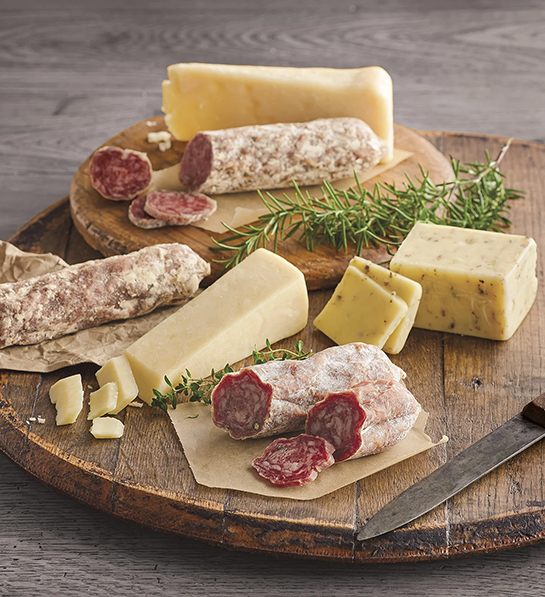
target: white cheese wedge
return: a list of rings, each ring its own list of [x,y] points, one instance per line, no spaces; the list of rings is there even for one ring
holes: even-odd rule
[[[117,387],[117,404],[113,406],[111,410],[106,411],[112,414],[117,414],[131,402],[135,399],[138,394],[138,387],[126,356],[120,355],[109,360],[102,368],[97,371],[96,376],[100,386],[102,387],[111,382],[115,383]]]
[[[112,417],[100,417],[93,420],[90,430],[91,434],[97,439],[108,439],[119,438],[123,435],[124,429],[123,423],[119,420]]]
[[[402,244],[390,264],[390,269],[420,283],[424,291],[415,321],[415,327],[498,340],[507,340],[513,335],[532,306],[537,292],[536,262],[537,250],[535,240],[522,236],[421,223],[417,223]]]
[[[408,310],[407,304],[392,293],[353,266],[349,265],[331,298],[324,308],[318,315],[314,321],[316,327],[339,345],[355,342],[362,342],[375,345],[381,348],[407,314]]]
[[[118,390],[116,382],[109,382],[101,387],[96,391],[91,393],[89,397],[89,402],[90,408],[87,419],[90,420],[100,417],[110,412],[116,408],[118,397]]]
[[[81,375],[78,374],[61,379],[51,386],[49,393],[50,400],[56,407],[56,425],[62,425],[71,424],[75,422],[83,407],[83,401],[84,395]]]
[[[207,377],[213,368],[217,371],[250,355],[254,349],[264,349],[267,339],[272,343],[295,334],[306,326],[308,315],[308,295],[304,276],[297,268],[281,257],[265,249],[259,249],[221,277],[209,287],[126,349],[125,354],[130,364],[139,389],[139,397],[150,404],[154,396],[153,388],[163,392],[168,389],[164,375],[175,385],[188,370],[194,378]]]
[[[414,323],[422,295],[422,287],[419,283],[412,280],[374,263],[358,256],[356,256],[349,263],[355,267],[385,289],[393,293],[407,304],[408,309],[407,313],[383,345],[382,349],[389,354],[396,354],[400,352],[404,346]]]
[[[359,118],[367,123],[377,135],[387,142],[389,150],[383,162],[389,161],[393,154],[393,90],[391,76],[379,66],[352,69],[275,67],[187,63],[168,66],[168,79],[162,83],[162,108],[168,128],[175,138],[188,141],[200,130],[211,130],[249,125],[308,121],[319,118],[350,116]]]

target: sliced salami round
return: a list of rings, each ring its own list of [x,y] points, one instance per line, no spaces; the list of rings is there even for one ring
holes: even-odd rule
[[[314,185],[351,176],[355,170],[361,172],[377,164],[387,152],[386,145],[365,122],[356,118],[343,117],[339,118],[326,118],[300,123],[283,123],[248,126],[197,133],[187,145],[180,166],[180,180],[191,190],[214,194],[228,193],[261,189],[271,189],[292,186],[294,180],[300,185]]]
[[[401,383],[394,381],[376,380],[360,384],[342,392],[331,393],[309,411],[305,429],[306,433],[322,437],[335,446],[334,459],[338,461],[353,459],[381,452],[402,440],[414,424],[421,409],[420,405],[409,390]]]
[[[167,222],[155,218],[151,216],[144,210],[144,206],[146,199],[146,195],[141,195],[133,200],[129,206],[128,215],[129,220],[138,227],[145,229],[152,229],[167,226]]]
[[[158,190],[147,194],[144,206],[146,213],[154,218],[161,220],[171,225],[187,225],[198,221],[205,220],[216,211],[217,207],[216,201],[205,195],[197,193],[190,193],[178,191]]]
[[[272,442],[265,450],[262,456],[255,459],[252,464],[260,476],[278,486],[300,486],[315,480],[319,472],[331,466],[335,461],[332,455],[335,449],[333,445],[325,439],[305,434],[290,438],[280,438]]]
[[[91,184],[104,198],[119,201],[131,200],[143,192],[149,187],[153,171],[151,162],[146,154],[138,151],[110,146],[99,148],[92,156],[89,167],[89,173]]]

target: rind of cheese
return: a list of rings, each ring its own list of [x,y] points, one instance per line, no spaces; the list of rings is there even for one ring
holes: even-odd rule
[[[207,377],[213,369],[217,371],[250,355],[254,349],[265,348],[267,339],[272,343],[295,334],[306,326],[308,315],[308,295],[304,276],[296,267],[281,257],[265,249],[258,249],[197,296],[126,349],[125,353],[139,388],[139,397],[150,404],[154,396],[153,388],[163,392],[169,388],[164,380],[165,374],[175,386],[188,369],[193,378]]]
[[[507,340],[513,335],[532,306],[537,292],[536,264],[537,258],[537,249],[535,241],[529,237],[485,231],[471,230],[417,222],[390,263],[391,270],[417,281],[422,285],[423,294],[415,322],[416,327],[498,340]]]
[[[189,141],[198,131],[283,122],[302,122],[322,118],[349,116],[359,118],[368,124],[388,145],[388,152],[383,162],[389,161],[393,154],[393,89],[391,77],[383,68],[376,66],[352,69],[306,68],[182,63],[168,66],[168,79],[162,82],[162,108],[168,128],[175,138]]]
[[[119,420],[112,417],[102,417],[94,419],[89,432],[97,439],[110,439],[119,438],[123,435],[124,429],[123,423]]]
[[[77,374],[59,380],[51,386],[49,393],[50,400],[56,407],[56,425],[62,425],[71,424],[75,422],[83,407],[83,401],[84,395],[81,375]]]
[[[354,266],[349,265],[328,303],[315,319],[314,324],[317,328],[339,345],[355,342],[362,342],[382,347],[406,315],[408,311],[407,304]]]
[[[108,382],[96,391],[91,393],[89,397],[89,402],[90,408],[87,419],[91,420],[102,416],[116,408],[118,397],[118,390],[116,382]]]
[[[422,294],[422,287],[419,283],[412,280],[365,259],[357,256],[350,261],[350,265],[355,267],[385,289],[393,293],[407,304],[408,308],[407,313],[386,341],[382,349],[389,354],[398,354],[402,349],[413,326],[419,306]]]
[[[100,369],[96,373],[96,377],[101,387],[110,382],[115,382],[118,392],[117,403],[113,409],[107,412],[111,414],[117,414],[131,402],[135,399],[138,394],[138,387],[127,358],[123,355],[111,359]]]

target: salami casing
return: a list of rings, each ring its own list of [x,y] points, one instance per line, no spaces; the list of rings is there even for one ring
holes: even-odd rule
[[[198,221],[205,220],[216,211],[217,207],[216,201],[200,193],[191,193],[178,191],[158,190],[147,194],[144,205],[144,210],[152,217],[165,222],[170,225],[187,225]]]
[[[146,190],[150,185],[153,171],[151,162],[146,154],[138,151],[111,146],[105,146],[94,152],[89,165],[89,173],[91,184],[104,198],[119,201],[126,201],[131,200]]]
[[[313,185],[352,176],[354,171],[364,171],[377,164],[387,152],[386,144],[377,136],[367,124],[356,118],[343,117],[319,119],[301,123],[284,123],[241,127],[197,133],[187,145],[180,165],[180,180],[191,190],[213,194],[219,194],[262,189],[271,189],[291,186],[294,180],[300,185]]]
[[[146,201],[146,195],[141,195],[133,200],[129,206],[128,215],[129,220],[135,225],[144,229],[152,229],[159,228],[169,225],[165,221],[157,219],[149,215],[144,209],[144,205]]]
[[[187,246],[180,244],[163,244],[145,248],[133,253],[91,261],[70,266],[60,271],[18,282],[0,284],[0,348],[16,344],[32,344],[105,323],[109,321],[134,317],[148,313],[158,307],[189,298],[197,291],[200,281],[211,272],[209,264]]]
[[[260,476],[278,486],[300,486],[315,480],[318,473],[335,463],[333,455],[335,449],[333,445],[324,438],[303,434],[290,438],[280,438],[273,441],[265,450],[262,456],[255,459],[252,464]]]
[[[338,461],[353,459],[381,452],[402,440],[414,424],[421,409],[420,405],[406,387],[397,381],[376,380],[359,384],[348,390],[329,394],[325,399],[315,405],[309,412],[305,427],[306,433],[322,437],[335,446],[334,459]]]
[[[234,439],[268,436],[303,428],[307,414],[312,407],[332,392],[343,391],[365,381],[381,379],[398,381],[405,377],[404,372],[392,363],[378,347],[361,343],[353,343],[326,349],[302,361],[289,360],[269,362],[245,368],[235,373],[226,375],[216,387],[211,395],[213,424],[228,431]]]

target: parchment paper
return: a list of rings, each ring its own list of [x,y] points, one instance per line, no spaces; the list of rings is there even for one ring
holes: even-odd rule
[[[449,440],[446,436],[434,443],[424,431],[429,414],[422,411],[417,421],[404,440],[382,453],[350,461],[339,463],[319,473],[316,480],[301,487],[277,487],[260,477],[251,464],[254,458],[261,455],[265,449],[275,438],[265,438],[253,440],[234,440],[223,430],[213,425],[209,406],[198,403],[184,403],[168,411],[197,482],[205,486],[237,490],[262,495],[303,500],[315,499],[377,472]]]

